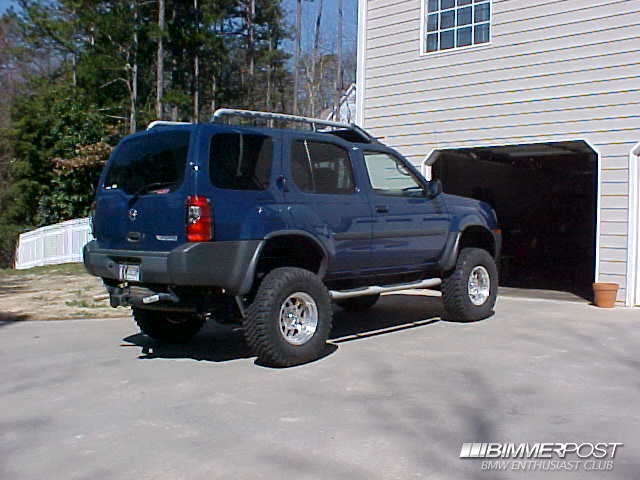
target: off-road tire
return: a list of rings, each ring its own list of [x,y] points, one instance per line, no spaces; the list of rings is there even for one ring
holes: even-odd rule
[[[444,318],[447,320],[464,322],[480,320],[492,316],[497,296],[498,284],[498,273],[494,258],[485,250],[477,248],[464,248],[459,254],[455,268],[444,276],[441,289],[445,312]],[[484,267],[489,276],[490,282],[488,299],[481,305],[475,305],[471,300],[468,288],[468,284],[471,273],[478,266]]]
[[[348,298],[341,300],[337,300],[335,303],[343,309],[350,312],[360,312],[365,311],[373,307],[380,298],[380,294],[373,295],[361,296],[356,297]]]
[[[143,333],[154,339],[170,343],[179,343],[188,340],[197,334],[204,324],[204,318],[200,315],[185,313],[181,313],[149,310],[137,308],[133,308],[133,317]]]
[[[327,342],[332,326],[332,311],[329,293],[319,277],[310,271],[292,267],[284,267],[272,270],[263,279],[251,304],[248,308],[243,324],[246,341],[262,364],[275,367],[285,367],[305,363],[321,357],[327,349]],[[317,308],[317,326],[311,338],[301,345],[293,345],[286,340],[280,328],[281,309],[289,296],[299,292],[308,295],[313,299]]]

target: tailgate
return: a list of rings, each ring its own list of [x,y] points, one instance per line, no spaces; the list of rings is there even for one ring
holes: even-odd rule
[[[102,248],[147,251],[167,251],[186,241],[185,226],[185,201],[189,193],[190,180],[188,160],[191,131],[186,129],[174,130],[160,130],[131,137],[122,142],[114,152],[105,169],[98,189],[94,225],[94,232]]]

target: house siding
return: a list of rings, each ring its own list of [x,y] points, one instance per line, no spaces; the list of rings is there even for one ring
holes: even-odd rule
[[[526,3],[516,0],[492,0],[492,43],[463,49],[421,55],[421,0],[361,0],[366,5],[363,57],[364,71],[361,76],[364,86],[361,120],[365,127],[386,143],[398,149],[418,166],[433,149],[456,148],[566,140],[586,140],[600,155],[600,221],[599,280],[620,283],[619,301],[626,297],[627,259],[629,216],[629,152],[640,140],[640,46],[637,27],[640,10],[639,0],[534,0]]]

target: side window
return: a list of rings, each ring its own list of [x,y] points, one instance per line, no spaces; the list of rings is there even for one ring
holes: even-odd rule
[[[350,194],[355,191],[355,187],[350,159],[347,151],[339,146],[329,143],[316,142],[307,140],[294,141],[292,152],[291,165],[294,183],[304,192],[323,194]]]
[[[254,134],[225,133],[216,135],[211,139],[209,164],[210,180],[214,186],[225,189],[240,190],[265,190],[269,185],[269,181],[273,155],[273,143],[270,137]]]
[[[388,154],[379,152],[373,152],[364,152],[364,159],[371,185],[376,193],[390,195],[402,195],[409,196],[413,193],[422,191],[422,185],[400,160]]]

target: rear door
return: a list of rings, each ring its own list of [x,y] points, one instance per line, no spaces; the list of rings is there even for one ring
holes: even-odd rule
[[[409,168],[403,159],[389,152],[364,149],[363,153],[364,163],[369,179],[367,186],[375,220],[373,227],[371,264],[383,269],[401,267],[416,267],[437,261],[445,245],[449,224],[449,216],[441,199],[437,197],[432,199],[425,196],[423,180]]]
[[[348,275],[368,265],[371,233],[371,210],[366,196],[359,187],[362,180],[357,177],[353,167],[352,157],[353,151],[348,148],[348,144],[315,136],[293,135],[288,145],[289,150],[287,166],[288,170],[286,200],[290,207],[293,228],[305,229],[329,245],[333,259],[329,267],[332,274],[343,272]]]
[[[262,239],[270,231],[285,228],[283,216],[278,202],[281,198],[281,193],[276,186],[275,177],[279,169],[281,153],[281,143],[278,134],[271,130],[240,128],[218,128],[214,126],[207,126],[207,141],[202,142],[203,149],[208,147],[208,153],[201,156],[208,159],[208,165],[204,172],[200,191],[212,200],[214,223],[214,240],[219,241]]]
[[[194,186],[194,178],[189,173],[194,170],[189,160],[193,128],[172,129],[160,128],[125,139],[114,151],[101,178],[97,197],[94,230],[102,248],[145,251],[168,251],[185,242],[185,200]]]

